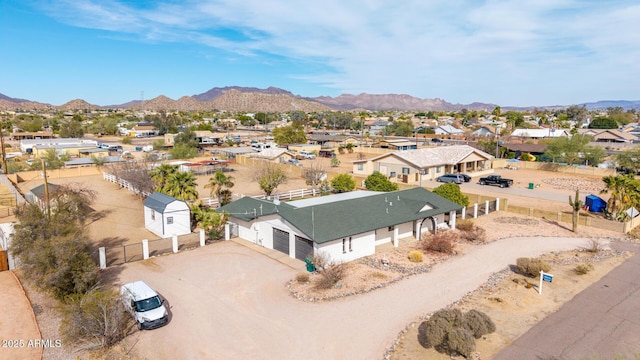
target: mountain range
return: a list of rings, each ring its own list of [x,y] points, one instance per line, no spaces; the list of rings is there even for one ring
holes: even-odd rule
[[[253,112],[285,112],[292,111],[319,112],[335,110],[352,111],[386,111],[390,110],[405,111],[458,111],[463,109],[485,111],[492,111],[497,105],[488,103],[453,104],[441,99],[423,99],[404,94],[368,94],[364,93],[357,95],[344,94],[336,97],[323,96],[310,98],[294,95],[289,91],[274,87],[264,89],[249,87],[227,86],[229,87],[215,87],[203,93],[179,98],[174,100],[162,95],[146,101],[136,100],[122,104],[103,106],[91,104],[81,99],[72,100],[60,106],[56,106],[31,100],[19,99],[0,94],[0,110],[53,110],[70,111],[90,109],[122,108],[137,110],[176,110],[183,111],[206,110],[219,110]],[[605,109],[609,107],[621,107],[626,110],[635,108],[640,110],[640,101],[612,100],[604,100],[596,102],[577,104],[591,110]],[[538,109],[560,109],[576,104],[562,105],[537,106]],[[535,107],[506,107],[502,110],[529,110]]]

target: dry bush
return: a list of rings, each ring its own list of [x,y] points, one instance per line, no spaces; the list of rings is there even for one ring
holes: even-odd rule
[[[589,245],[587,249],[588,251],[592,253],[596,253],[600,251],[602,249],[602,245],[598,239],[590,239],[589,241]]]
[[[464,219],[459,221],[456,223],[456,228],[461,231],[468,231],[472,230],[474,226],[474,222],[472,220],[468,219]]]
[[[421,324],[419,328],[419,340],[422,345],[428,348],[434,347],[436,351],[450,354],[456,352],[468,358],[475,349],[475,341],[474,336],[478,334],[477,339],[483,335],[495,331],[495,325],[487,315],[476,310],[472,310],[464,314],[458,309],[444,309],[435,313],[426,321]]]
[[[541,259],[533,258],[517,258],[516,264],[518,271],[523,274],[528,276],[535,277],[539,276],[540,271],[548,272],[551,270],[551,266],[545,261]]]
[[[313,256],[312,260],[317,272],[321,276],[315,286],[318,289],[329,289],[335,286],[341,280],[345,277],[347,268],[345,263],[336,263],[330,259],[326,253],[319,252]]]
[[[481,336],[492,333],[497,329],[494,323],[488,315],[482,312],[473,309],[464,314],[463,321],[463,326],[471,332],[474,338],[479,339]]]
[[[296,281],[299,283],[308,283],[310,279],[310,277],[308,273],[298,273],[296,277]]]
[[[423,249],[426,251],[431,251],[443,253],[448,254],[452,254],[454,249],[457,238],[454,232],[440,232],[429,237],[423,244]]]
[[[462,355],[467,358],[469,358],[471,354],[475,349],[475,341],[471,333],[468,329],[464,328],[453,328],[448,334],[445,343],[441,345],[450,352],[454,351]]]
[[[584,275],[588,273],[594,269],[594,266],[590,263],[586,263],[588,264],[581,264],[577,265],[574,269],[574,272],[579,275]]]
[[[424,256],[424,255],[421,251],[417,250],[412,250],[414,251],[410,251],[408,257],[411,262],[423,262]]]
[[[485,229],[474,225],[468,230],[462,231],[460,236],[465,240],[470,242],[477,243],[482,243],[486,242],[486,233]]]
[[[66,298],[66,302],[61,306],[62,320],[60,330],[64,338],[69,344],[73,344],[78,349],[102,349],[112,346],[123,339],[132,317],[125,310],[118,293],[113,290],[104,290],[94,289],[84,294],[75,294]]]

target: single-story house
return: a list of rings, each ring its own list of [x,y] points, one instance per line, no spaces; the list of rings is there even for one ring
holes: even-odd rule
[[[422,233],[436,230],[444,225],[455,229],[456,212],[463,207],[422,188],[413,188],[392,192],[357,191],[288,202],[273,201],[244,197],[216,210],[216,211],[229,213],[232,232],[239,237],[270,249],[274,249],[301,260],[319,253],[326,253],[333,261],[344,262],[374,254],[377,246],[390,243],[397,247],[400,239],[412,237],[419,238]]]
[[[496,136],[496,128],[492,126],[488,125],[482,125],[476,129],[472,132],[471,131],[470,136],[475,137],[489,137]]]
[[[476,175],[480,175],[492,172],[491,167],[491,160],[495,157],[485,152],[467,145],[456,145],[433,148],[427,148],[387,153],[370,159],[358,160],[353,161],[353,174],[367,176],[374,172],[378,172],[392,179],[398,178],[401,182],[417,182],[423,180],[433,180],[442,175],[452,173],[472,173]]]
[[[324,148],[336,148],[341,145],[345,145],[349,143],[356,145],[360,142],[355,136],[339,135],[315,134],[315,133],[308,136],[308,140],[310,144],[317,144]]]
[[[515,129],[510,136],[515,137],[536,139],[547,138],[570,137],[569,131],[565,129],[544,128],[542,129]]]
[[[380,143],[380,148],[387,148],[395,150],[406,150],[417,149],[417,145],[416,141],[412,141],[404,139],[383,139]]]
[[[436,135],[457,135],[464,134],[464,131],[460,129],[456,128],[451,125],[441,125],[443,126],[438,126],[433,129]]]
[[[633,134],[623,131],[616,129],[578,129],[578,134],[592,136],[594,142],[617,143],[631,143],[638,140],[638,137]]]
[[[536,158],[540,158],[546,150],[548,146],[547,144],[526,144],[508,143],[504,143],[499,146],[510,152],[514,152],[515,158],[518,159],[523,153],[527,153],[536,157]]]
[[[289,160],[295,158],[295,154],[291,152],[284,148],[268,148],[256,153],[247,155],[252,158],[261,159],[277,163],[285,163]]]
[[[185,202],[165,194],[155,192],[147,197],[144,202],[144,214],[145,228],[155,234],[163,238],[175,235],[183,235],[191,233],[190,210],[188,206]]]
[[[65,168],[70,168],[81,167],[92,166],[96,165],[93,159],[89,157],[80,157],[82,158],[77,158],[64,162]],[[123,157],[119,156],[100,156],[96,157],[103,160],[104,164],[108,164],[115,163],[124,162],[126,161]]]
[[[47,182],[46,186],[43,184],[37,186],[25,193],[25,198],[27,202],[37,205],[40,208],[44,210],[47,206],[47,196],[50,196],[57,192],[61,190],[61,186]],[[50,206],[52,205],[50,202]]]

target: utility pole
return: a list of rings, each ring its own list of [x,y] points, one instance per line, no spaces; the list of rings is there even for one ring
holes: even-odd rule
[[[500,126],[497,126],[496,129],[496,160],[499,156],[499,138]]]
[[[3,172],[4,174],[8,174],[7,164],[6,159],[6,150],[4,144],[4,139],[2,131],[3,123],[2,119],[0,119],[0,143],[2,154],[2,160]]]
[[[50,212],[51,214],[50,207],[50,202],[48,185],[46,169],[46,163],[44,159],[41,159],[41,161],[43,172],[44,182],[45,196],[47,215],[47,219],[50,219]]]

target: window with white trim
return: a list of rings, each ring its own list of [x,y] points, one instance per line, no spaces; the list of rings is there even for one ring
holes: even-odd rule
[[[346,239],[343,238],[342,241],[342,249],[344,255],[346,252]]]
[[[406,167],[403,167],[402,170],[402,174],[408,174],[406,175],[410,174],[410,169]]]
[[[352,237],[349,237],[349,251],[351,252],[353,251],[352,244]]]
[[[169,217],[167,217],[167,224],[173,224],[173,217],[171,216]]]
[[[364,170],[364,165],[362,164],[357,164],[357,170],[361,171]]]
[[[155,211],[153,210],[151,210],[151,220],[154,221],[155,221]]]

